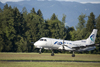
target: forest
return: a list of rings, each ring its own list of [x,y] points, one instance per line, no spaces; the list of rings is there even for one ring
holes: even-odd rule
[[[31,42],[34,42],[38,40],[42,37],[47,37],[61,39],[70,40],[74,41],[77,40],[85,39],[89,36],[93,29],[98,29],[97,37],[96,39],[96,43],[100,43],[100,14],[96,19],[95,16],[92,11],[89,16],[86,16],[86,14],[81,14],[78,18],[79,21],[76,27],[77,28],[67,26],[65,23],[66,23],[66,15],[63,14],[62,20],[60,20],[58,19],[56,14],[54,12],[50,18],[45,20],[43,17],[43,15],[40,9],[36,12],[34,8],[31,9],[30,13],[28,13],[26,8],[24,6],[21,12],[19,10],[17,7],[13,7],[13,8],[7,4],[6,4],[2,10],[0,7],[0,52],[38,52],[38,51]],[[99,45],[95,47],[97,48],[96,49],[88,52],[80,52],[83,53],[96,54],[100,54],[100,45]],[[49,52],[51,51],[44,50],[43,48],[42,52]],[[61,53],[63,51],[54,51],[57,53]],[[86,17],[88,18],[86,21]],[[68,51],[67,53],[69,53]],[[64,54],[64,51],[63,52]]]

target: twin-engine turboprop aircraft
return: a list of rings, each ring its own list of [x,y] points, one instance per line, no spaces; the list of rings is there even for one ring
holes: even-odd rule
[[[91,34],[88,38],[84,40],[70,41],[66,40],[56,39],[51,38],[43,37],[41,39],[34,43],[34,45],[35,47],[40,49],[39,52],[40,53],[41,53],[41,49],[43,48],[48,50],[52,50],[51,56],[54,56],[54,54],[53,50],[61,50],[72,51],[73,52],[72,57],[76,57],[75,56],[74,52],[77,51],[79,52],[86,51],[94,50],[96,47],[94,46],[96,46],[95,42],[97,31],[97,29],[93,29],[92,33]]]

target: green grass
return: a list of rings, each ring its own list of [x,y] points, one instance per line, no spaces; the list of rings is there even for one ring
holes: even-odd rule
[[[71,63],[67,62],[0,62],[0,67],[100,67],[100,63],[82,63],[70,62]]]
[[[55,54],[55,56],[51,56],[51,54],[49,53],[44,53],[40,54],[36,53],[0,53],[0,60],[73,60],[71,61],[75,60],[90,61],[100,61],[100,55],[96,55],[86,54],[76,54],[76,57],[72,58],[74,57],[71,57],[71,54]],[[0,61],[0,67],[100,67],[100,63],[84,63],[70,62],[6,62]]]
[[[40,54],[36,53],[0,53],[0,60],[65,60],[70,61],[68,60],[74,61],[72,60],[80,61],[78,60],[83,61],[100,61],[100,55],[90,54],[76,54],[76,57],[71,57],[71,54],[55,54],[55,56],[51,56],[51,53],[44,53]]]

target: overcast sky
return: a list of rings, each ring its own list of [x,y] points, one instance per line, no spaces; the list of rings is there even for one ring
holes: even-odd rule
[[[87,3],[100,3],[100,0],[55,0],[58,1],[69,1],[74,2]],[[25,1],[31,1],[29,0],[0,0],[0,2],[4,3],[8,2],[12,2]],[[46,1],[44,0],[37,0],[40,1]],[[54,1],[52,0],[47,0],[50,1]]]

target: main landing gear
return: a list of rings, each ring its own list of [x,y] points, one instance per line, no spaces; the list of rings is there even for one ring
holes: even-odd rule
[[[54,52],[55,51],[51,50],[52,51],[51,56],[54,56]]]
[[[72,56],[73,57],[75,57],[74,50]]]

